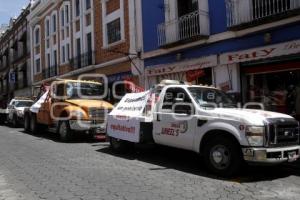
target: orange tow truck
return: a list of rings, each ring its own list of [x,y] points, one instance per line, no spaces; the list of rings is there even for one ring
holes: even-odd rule
[[[43,130],[47,130],[50,132],[58,133],[62,141],[66,142],[71,140],[75,134],[86,134],[91,136],[100,135],[106,136],[106,115],[113,109],[113,105],[103,100],[103,97],[104,89],[102,84],[94,81],[70,80],[58,80],[52,83],[51,87],[42,85],[40,93],[36,99],[35,103],[29,108],[24,111],[24,130],[36,134]]]

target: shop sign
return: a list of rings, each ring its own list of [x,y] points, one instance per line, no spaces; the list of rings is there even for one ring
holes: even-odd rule
[[[287,43],[282,43],[274,45],[267,46],[260,48],[251,49],[242,51],[227,53],[221,55],[220,58],[220,63],[221,65],[237,63],[250,61],[255,60],[270,58],[280,56],[294,54],[300,53],[300,40],[294,40],[296,41],[285,42]]]
[[[145,71],[145,75],[148,76],[156,76],[160,75],[167,74],[182,72],[199,69],[204,68],[212,67],[217,66],[217,56],[213,55],[213,56],[204,57],[202,58],[184,61],[170,64],[153,66],[152,67],[148,67]]]
[[[202,69],[198,69],[200,70],[193,70],[186,72],[186,78],[188,82],[192,82],[196,80],[201,77],[205,76],[205,71]]]

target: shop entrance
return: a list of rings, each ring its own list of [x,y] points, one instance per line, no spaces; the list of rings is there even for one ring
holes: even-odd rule
[[[244,84],[244,96],[245,102],[258,102],[263,104],[266,110],[278,112],[288,114],[293,116],[300,120],[300,63],[294,63],[290,65],[286,64],[266,65],[262,66],[248,67],[243,69]]]

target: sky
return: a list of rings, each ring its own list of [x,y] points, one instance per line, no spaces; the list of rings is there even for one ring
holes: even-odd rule
[[[18,16],[20,13],[22,8],[28,4],[29,2],[29,0],[0,0],[0,25],[3,24],[8,24],[11,17]]]

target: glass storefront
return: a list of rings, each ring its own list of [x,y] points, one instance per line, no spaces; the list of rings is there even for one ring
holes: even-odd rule
[[[245,87],[247,90],[243,92],[247,92],[243,96],[246,97],[245,102],[259,102],[264,105],[266,110],[284,113],[291,115],[295,117],[300,121],[300,69],[291,70],[272,72],[256,73],[246,74],[246,83]]]

